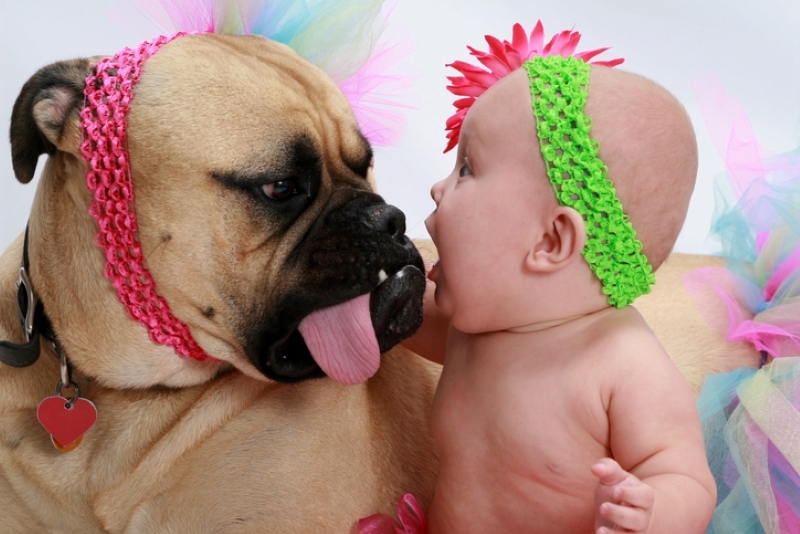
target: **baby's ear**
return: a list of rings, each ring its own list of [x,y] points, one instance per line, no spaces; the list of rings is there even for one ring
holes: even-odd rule
[[[571,207],[559,206],[552,211],[540,241],[533,246],[526,256],[525,264],[528,269],[535,272],[554,272],[566,266],[582,253],[586,240],[586,227],[582,216]]]

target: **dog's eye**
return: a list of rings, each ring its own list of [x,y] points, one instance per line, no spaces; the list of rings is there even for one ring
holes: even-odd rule
[[[269,199],[281,201],[286,200],[298,193],[298,189],[294,177],[265,184],[261,186],[262,191]]]

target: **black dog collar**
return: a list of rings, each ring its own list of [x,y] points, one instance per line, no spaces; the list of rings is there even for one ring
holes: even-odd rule
[[[28,249],[28,227],[26,227],[23,249],[22,267],[20,269],[17,284],[17,308],[20,325],[26,338],[26,342],[18,344],[7,341],[0,341],[0,362],[6,365],[19,368],[30,366],[38,360],[40,352],[40,340],[42,336],[51,341],[55,340],[51,323],[45,313],[43,305],[36,297],[29,276],[30,271]]]

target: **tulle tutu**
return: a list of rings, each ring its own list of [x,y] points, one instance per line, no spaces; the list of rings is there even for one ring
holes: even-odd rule
[[[409,39],[396,35],[384,36],[392,8],[383,0],[136,0],[156,25],[169,32],[175,31],[242,35],[247,34],[260,35],[287,45],[301,56],[327,73],[339,86],[349,101],[364,135],[373,145],[386,146],[397,144],[404,126],[408,110],[414,108],[413,86],[416,78],[402,64],[414,49]]]
[[[727,269],[702,269],[686,275],[684,281],[690,293],[709,289],[718,297],[716,310],[701,310],[720,318],[719,308],[727,310],[725,324],[713,323],[730,341],[752,343],[770,362],[758,369],[745,368],[726,374],[708,376],[698,402],[708,459],[718,487],[718,504],[708,534],[770,533],[800,534],[800,343],[800,150],[774,156],[758,144],[745,112],[716,84],[711,82],[697,91],[709,126],[726,161],[726,174],[717,184],[717,209],[713,231],[722,243]],[[720,126],[730,134],[726,144],[719,134]]]
[[[769,533],[800,533],[800,426],[800,357],[785,357],[774,360],[760,369],[741,369],[727,374],[708,377],[698,401],[709,463],[717,481],[718,504],[708,533],[722,534]]]

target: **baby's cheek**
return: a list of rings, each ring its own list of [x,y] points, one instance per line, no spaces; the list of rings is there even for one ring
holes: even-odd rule
[[[451,318],[452,322],[453,312],[453,306],[450,298],[447,297],[446,284],[441,280],[436,286],[434,294],[435,304],[444,315]]]

